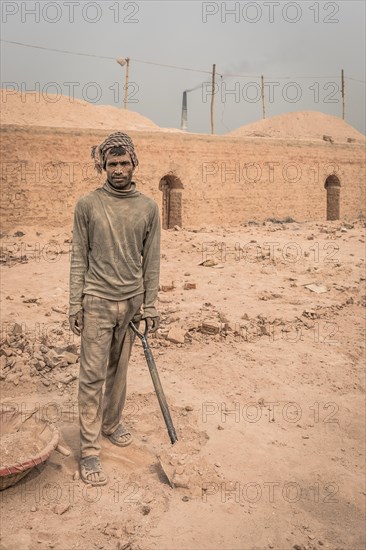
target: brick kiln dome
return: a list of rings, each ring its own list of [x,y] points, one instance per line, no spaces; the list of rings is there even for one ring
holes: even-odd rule
[[[125,110],[120,107],[105,105],[98,105],[71,97],[63,95],[35,93],[29,92],[11,94],[1,90],[3,100],[1,121],[3,125],[10,124],[25,126],[46,126],[70,128],[116,129],[143,131],[157,131],[161,129],[154,122],[138,113],[130,110]]]
[[[244,125],[225,135],[233,137],[274,138],[281,139],[314,140],[323,140],[325,135],[329,137],[335,142],[342,143],[357,141],[359,143],[365,141],[365,136],[357,130],[340,118],[319,112],[307,111],[283,114]]]

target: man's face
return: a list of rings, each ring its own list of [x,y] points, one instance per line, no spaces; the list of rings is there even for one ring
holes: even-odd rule
[[[108,155],[106,165],[106,170],[107,178],[113,187],[122,190],[126,190],[130,187],[134,170],[133,164],[130,156],[127,152],[123,155],[113,156],[112,154]]]

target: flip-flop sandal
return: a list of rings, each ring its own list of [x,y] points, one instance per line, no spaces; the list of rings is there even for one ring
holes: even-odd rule
[[[90,484],[94,486],[98,486],[107,485],[108,479],[103,470],[98,456],[89,456],[87,457],[81,458],[80,463],[80,474],[81,478],[85,483]],[[103,473],[106,479],[98,481],[93,481],[87,478],[92,474],[96,473]]]
[[[119,425],[115,431],[111,434],[107,434],[103,432],[103,435],[107,438],[115,445],[121,447],[125,447],[131,444],[132,442],[132,437],[130,431],[122,426],[120,423]],[[119,438],[124,435],[128,435],[131,437],[125,441],[121,441]]]

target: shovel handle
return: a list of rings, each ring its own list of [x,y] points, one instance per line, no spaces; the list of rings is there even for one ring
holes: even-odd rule
[[[138,330],[132,321],[128,324],[141,340],[145,356],[153,383],[155,390],[164,419],[171,442],[173,444],[177,441],[177,437],[166,399],[155,363],[147,338],[148,330],[148,324],[145,318],[145,329],[144,334]]]
[[[146,339],[148,335],[148,329],[149,331],[147,319],[144,319],[145,323],[145,328],[144,333],[140,332],[132,321],[130,321],[129,325],[130,325],[132,329],[137,335],[141,340]]]

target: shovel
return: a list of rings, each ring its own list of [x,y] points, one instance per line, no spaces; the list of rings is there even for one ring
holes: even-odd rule
[[[177,441],[177,437],[168,406],[153,356],[147,339],[148,331],[148,324],[145,318],[145,329],[144,333],[139,331],[132,321],[129,324],[132,329],[141,340],[145,356],[158,400],[161,409],[171,442],[173,444]]]

